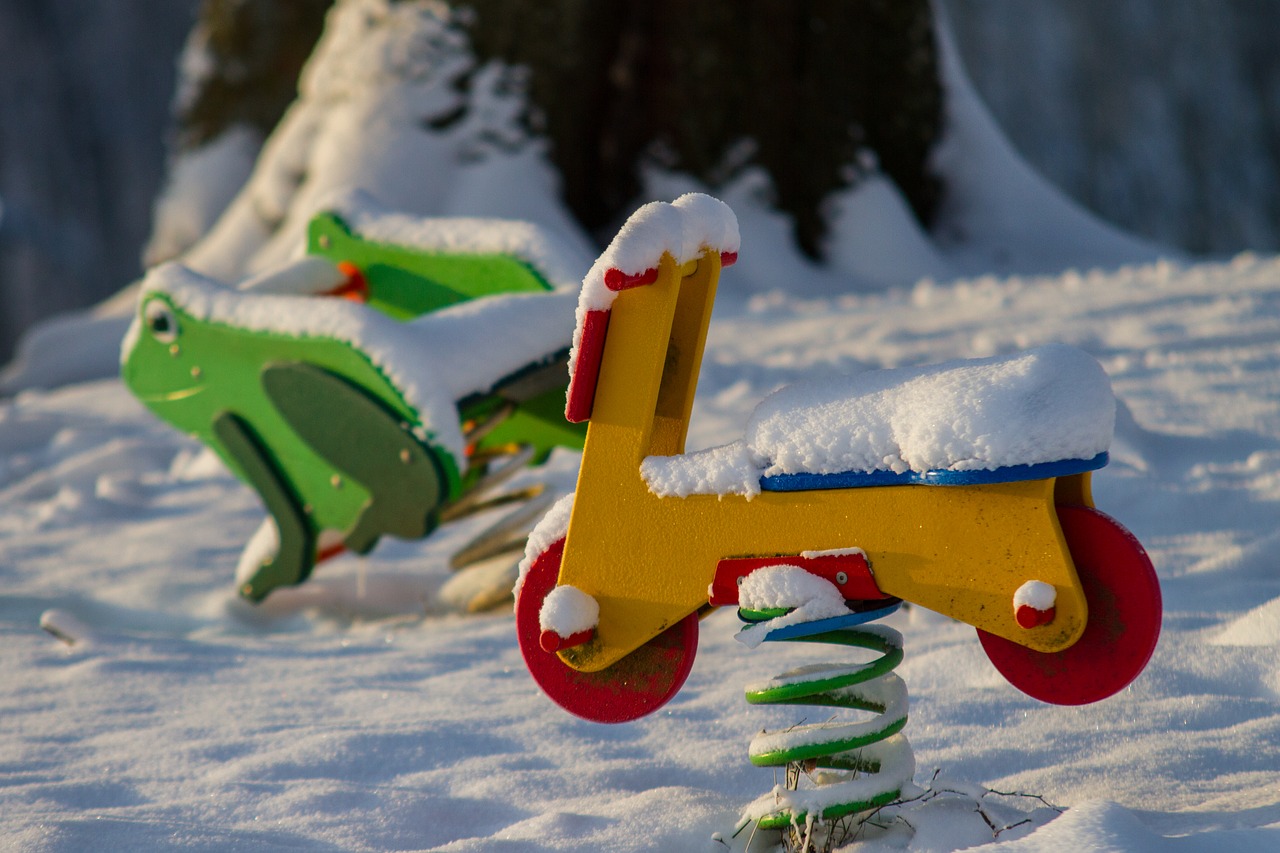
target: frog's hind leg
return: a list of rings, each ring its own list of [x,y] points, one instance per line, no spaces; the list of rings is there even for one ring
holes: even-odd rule
[[[354,383],[312,364],[293,362],[268,365],[262,372],[262,384],[270,400],[300,438],[338,472],[365,487],[371,496],[343,538],[348,549],[361,554],[369,552],[384,534],[411,540],[423,537],[438,524],[438,508],[448,496],[448,482],[435,450],[422,442],[402,424],[402,420]]]
[[[240,595],[257,603],[276,587],[301,583],[310,573],[314,560],[316,533],[301,504],[291,490],[255,434],[241,418],[225,410],[214,418],[213,432],[229,455],[233,457],[263,500],[278,529],[279,543],[275,555],[261,565],[239,588]]]

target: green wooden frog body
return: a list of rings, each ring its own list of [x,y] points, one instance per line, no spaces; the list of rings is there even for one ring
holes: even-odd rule
[[[258,602],[276,587],[303,582],[314,567],[320,531],[335,531],[349,550],[366,554],[383,535],[415,540],[435,528],[440,508],[457,499],[477,475],[468,455],[477,448],[515,441],[534,446],[540,457],[556,446],[581,447],[582,433],[560,416],[566,372],[561,368],[570,333],[553,322],[538,330],[541,302],[562,303],[573,295],[554,291],[526,264],[473,255],[472,271],[486,278],[485,287],[467,287],[467,256],[403,269],[414,253],[397,246],[382,255],[402,265],[373,261],[378,246],[362,245],[369,293],[381,294],[366,305],[329,297],[267,294],[233,290],[173,264],[149,274],[121,359],[124,383],[155,414],[210,446],[237,476],[258,491],[279,532],[276,552],[240,583],[239,593]],[[480,382],[452,381],[433,372],[433,363],[449,362],[450,353],[426,338],[470,323],[480,338],[471,359],[486,359],[484,335],[507,341]],[[475,295],[482,299],[465,307],[495,305],[495,329],[482,311],[465,311],[452,325],[436,324],[397,320],[469,301]],[[312,241],[334,251],[359,241],[338,219],[329,216],[313,222]],[[502,409],[502,423],[469,448],[462,437],[461,424]],[[442,279],[441,269],[460,279],[428,285],[423,269]],[[408,287],[415,275],[435,297],[427,298]],[[316,238],[340,227],[344,244]],[[503,291],[528,291],[509,306],[504,303]],[[378,285],[389,274],[398,283],[392,289]]]

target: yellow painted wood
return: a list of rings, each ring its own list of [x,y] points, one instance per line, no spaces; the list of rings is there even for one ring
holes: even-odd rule
[[[707,603],[707,588],[720,558],[857,547],[865,551],[879,587],[885,592],[1040,651],[1053,652],[1070,646],[1082,634],[1087,616],[1085,599],[1054,512],[1054,479],[975,486],[917,485],[763,493],[754,497],[706,495],[661,499],[649,491],[638,470],[644,456],[682,453],[719,270],[719,257],[712,252],[683,270],[664,255],[655,284],[622,292],[614,302],[559,580],[593,596],[601,607],[596,641],[560,653],[566,664],[583,671],[601,671]],[[1017,625],[1012,601],[1016,589],[1030,579],[1052,584],[1057,590],[1057,616],[1050,625],[1028,630]],[[1088,495],[1087,477],[1067,487],[1085,499]]]
[[[1087,471],[1080,474],[1057,478],[1055,489],[1055,503],[1065,505],[1093,507],[1094,503],[1091,484],[1092,472]]]

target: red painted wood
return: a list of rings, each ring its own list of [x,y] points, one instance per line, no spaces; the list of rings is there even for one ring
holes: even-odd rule
[[[1016,620],[1021,627],[1028,629],[1050,624],[1056,616],[1056,608],[1050,608],[1043,610],[1026,605],[1021,605],[1016,609],[1015,616]]]
[[[579,423],[590,419],[608,327],[610,314],[608,310],[597,309],[588,311],[584,317],[582,334],[578,348],[574,372],[571,376],[566,398],[565,418],[570,422]]]
[[[569,712],[588,720],[603,723],[629,722],[651,713],[666,704],[678,691],[688,677],[696,651],[698,634],[697,614],[693,613],[605,670],[593,673],[579,672],[563,662],[557,654],[544,651],[540,644],[542,632],[538,614],[546,597],[556,585],[565,542],[562,538],[537,557],[522,582],[515,608],[517,635],[521,651],[530,673],[549,698]]]
[[[608,289],[614,292],[654,283],[658,276],[658,269],[654,267],[637,274],[627,274],[616,268],[607,269],[604,276],[604,283]]]
[[[593,309],[586,313],[574,371],[566,397],[566,419],[571,422],[578,423],[590,420],[610,314],[609,309]],[[657,279],[659,269],[651,268],[634,275],[626,274],[615,268],[606,269],[604,278],[606,286],[614,292],[654,283]],[[721,266],[731,266],[737,259],[737,253],[721,253]]]
[[[846,600],[874,600],[891,598],[878,589],[865,556],[861,554],[827,555],[808,558],[797,556],[780,556],[721,559],[718,564],[709,591],[709,603],[715,606],[738,605],[738,580],[765,566],[793,565],[826,579],[838,587]],[[842,571],[846,576],[845,583],[838,583],[837,576]]]
[[[1146,553],[1136,538],[1112,518],[1093,508],[1077,506],[1057,506],[1059,520],[1086,597],[1089,621],[1079,641],[1059,653],[1043,653],[979,630],[979,638],[989,659],[1013,686],[1036,699],[1053,704],[1078,705],[1100,701],[1122,690],[1143,671],[1158,641],[1162,616],[1162,601],[1158,578]]]
[[[318,564],[333,558],[345,552],[345,545],[339,542],[317,551],[315,563]]]
[[[566,636],[562,636],[553,630],[542,630],[539,642],[540,648],[544,651],[549,653],[574,647],[585,644],[593,638],[595,633],[593,629],[589,629]]]
[[[369,294],[369,286],[362,272],[354,263],[347,261],[342,261],[337,264],[338,269],[347,277],[346,282],[329,291],[325,295],[337,296],[345,299],[363,304],[368,302]]]

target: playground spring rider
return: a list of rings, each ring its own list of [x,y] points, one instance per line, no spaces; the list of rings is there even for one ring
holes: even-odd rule
[[[540,484],[494,496],[492,491],[558,446],[581,447],[581,432],[560,416],[573,289],[553,289],[569,267],[552,237],[533,226],[499,221],[426,219],[384,214],[363,218],[383,231],[416,235],[412,246],[365,239],[334,214],[322,213],[309,224],[308,256],[232,289],[173,263],[153,270],[144,281],[134,327],[125,342],[122,375],[129,389],[158,416],[203,441],[261,496],[271,516],[263,530],[276,534],[274,547],[247,546],[237,581],[241,596],[257,603],[278,587],[305,582],[316,563],[344,549],[366,554],[384,534],[412,540],[428,535],[436,525],[498,506],[523,504],[453,555],[455,569],[523,546],[523,533],[551,501]],[[488,338],[503,341],[480,356],[465,354]]]
[[[759,737],[750,747],[753,764],[853,769],[869,774],[826,774],[822,788],[763,798],[746,813],[768,829],[807,819],[828,821],[893,800],[913,772],[909,748],[898,732],[906,722],[906,694],[892,670],[902,655],[900,637],[886,626],[866,625],[906,600],[975,626],[988,657],[1011,684],[1043,702],[1081,704],[1102,700],[1128,685],[1146,665],[1158,639],[1161,609],[1158,581],[1143,548],[1123,527],[1093,507],[1089,473],[1106,463],[1105,448],[1084,447],[1085,456],[924,470],[804,471],[765,476],[770,449],[754,446],[733,464],[734,445],[684,455],[683,447],[719,270],[737,258],[737,223],[728,207],[706,196],[693,195],[638,210],[588,274],[580,299],[566,415],[590,422],[575,495],[552,510],[531,536],[515,605],[519,643],[531,674],[550,698],[574,714],[599,722],[627,722],[658,709],[679,690],[693,663],[699,617],[713,606],[738,604],[744,620],[771,620],[749,630],[770,639],[825,642],[871,649],[880,655],[873,663],[801,668],[749,689],[747,700],[856,707],[879,714],[872,722],[792,729]],[[810,609],[803,601],[768,600],[771,572],[839,591],[843,612]],[[684,489],[663,487],[653,471],[663,465],[685,468]],[[744,487],[725,488],[723,474],[737,464],[757,473]],[[1089,359],[1074,349],[1058,346],[1032,358]],[[1104,374],[1087,391],[1114,404]],[[996,374],[1006,362],[987,359],[971,369]]]

